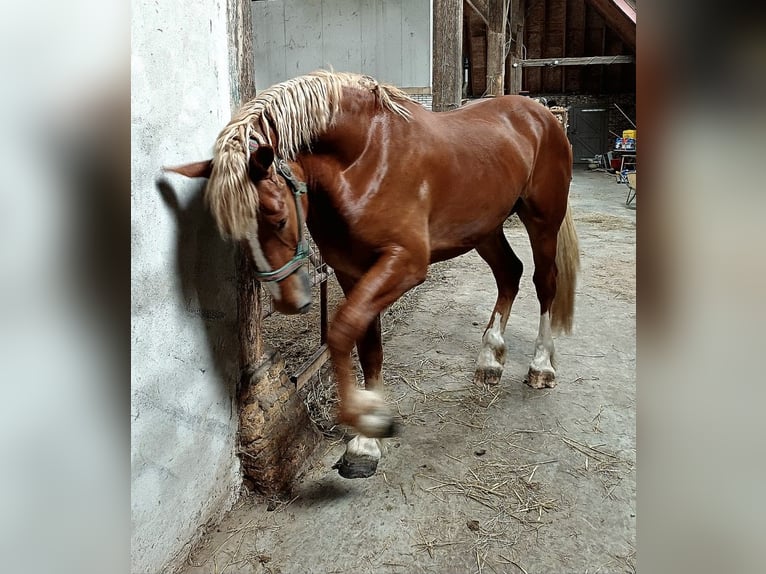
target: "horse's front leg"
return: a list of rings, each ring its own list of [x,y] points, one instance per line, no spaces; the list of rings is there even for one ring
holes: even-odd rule
[[[351,352],[355,343],[360,342],[360,358],[379,356],[382,361],[382,352],[364,353],[364,342],[366,338],[373,351],[380,345],[380,332],[373,325],[380,313],[409,289],[423,281],[427,273],[428,255],[425,249],[415,250],[397,246],[386,248],[377,261],[359,280],[347,295],[346,301],[339,306],[328,333],[328,342],[338,387],[339,402],[338,411],[338,422],[352,427],[365,437],[376,438],[391,436],[395,427],[391,409],[376,386],[380,380],[380,366],[375,359],[369,361],[365,372],[366,382],[373,388],[358,389],[352,369]]]
[[[345,453],[333,466],[343,478],[367,478],[375,473],[382,454],[382,445],[379,439],[356,435],[347,443]],[[357,351],[364,377],[365,389],[378,392],[382,390],[382,347],[380,315],[377,314],[363,336],[356,343]],[[357,282],[352,278],[336,270],[336,277],[346,297],[351,293]]]
[[[361,434],[354,436],[347,444],[345,454],[333,466],[343,478],[366,478],[374,474],[382,454],[382,444],[380,439],[368,437]],[[362,338],[357,343],[357,352],[364,376],[365,389],[382,396],[382,345],[380,323],[380,315],[377,315]]]

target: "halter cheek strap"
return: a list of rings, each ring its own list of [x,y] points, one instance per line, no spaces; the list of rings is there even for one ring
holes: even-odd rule
[[[286,279],[300,268],[309,255],[308,244],[304,236],[303,225],[304,218],[300,196],[307,193],[306,183],[297,180],[287,163],[281,159],[275,159],[274,164],[277,173],[285,179],[292,192],[296,207],[296,214],[298,229],[298,240],[294,255],[289,261],[278,269],[266,272],[254,271],[255,278],[262,282],[279,282]]]

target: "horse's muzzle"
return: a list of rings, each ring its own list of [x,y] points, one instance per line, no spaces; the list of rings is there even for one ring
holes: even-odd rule
[[[289,315],[298,314],[304,314],[310,312],[312,301],[311,283],[305,268],[302,268],[283,281],[279,283],[281,297],[277,302],[276,298],[273,302],[275,309],[281,313]]]

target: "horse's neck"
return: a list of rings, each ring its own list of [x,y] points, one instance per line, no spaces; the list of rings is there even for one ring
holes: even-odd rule
[[[376,143],[371,141],[379,127],[382,114],[392,113],[381,110],[376,100],[368,94],[347,88],[344,92],[343,103],[332,124],[325,132],[317,136],[311,147],[311,151],[302,153],[299,161],[309,181],[313,181],[325,191],[330,191],[337,183],[339,173],[358,160],[369,146]]]

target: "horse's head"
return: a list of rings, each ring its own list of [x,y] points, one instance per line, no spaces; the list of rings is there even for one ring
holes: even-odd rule
[[[305,207],[304,203],[305,185],[297,180],[286,163],[275,158],[273,148],[268,145],[259,145],[250,151],[248,174],[258,192],[258,207],[255,218],[242,239],[247,245],[257,268],[256,277],[271,293],[275,310],[287,314],[306,313],[311,304],[311,283],[304,262],[308,257],[308,245],[303,230]],[[212,160],[164,169],[190,177],[210,177],[212,170]]]
[[[257,222],[246,238],[258,270],[256,276],[271,292],[275,308],[282,313],[290,314],[308,312],[311,302],[311,286],[304,262],[308,256],[308,246],[303,230],[305,215],[304,196],[306,192],[305,185],[297,180],[285,161],[275,160],[273,147],[259,144],[250,154],[249,175],[258,191],[259,203]]]

